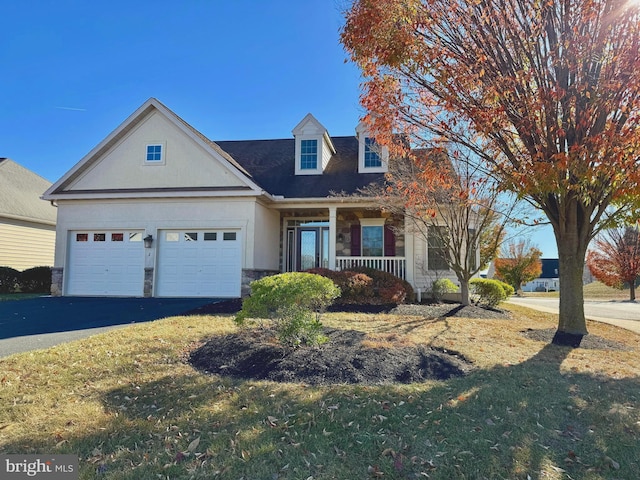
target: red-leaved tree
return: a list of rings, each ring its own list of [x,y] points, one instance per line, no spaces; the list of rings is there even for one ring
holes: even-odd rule
[[[587,332],[584,311],[582,273],[588,245],[599,231],[625,212],[640,186],[640,16],[637,4],[622,0],[356,0],[347,14],[341,39],[352,60],[361,68],[364,78],[361,102],[367,111],[365,119],[379,143],[394,148],[394,133],[403,133],[411,147],[430,146],[435,138],[474,152],[486,167],[486,175],[498,178],[503,188],[511,190],[543,212],[554,231],[558,249],[561,291],[558,327],[552,343],[577,346]]]
[[[542,263],[540,259],[542,252],[537,248],[532,246],[529,241],[525,240],[516,241],[512,240],[502,247],[502,251],[498,258],[494,260],[495,273],[497,278],[513,286],[517,293],[521,293],[522,285],[539,277],[542,272]]]
[[[630,286],[630,300],[635,302],[635,283],[640,273],[640,231],[636,228],[626,227],[607,230],[595,242],[596,250],[589,250],[587,257],[587,266],[596,279],[611,287],[622,289],[625,283]]]

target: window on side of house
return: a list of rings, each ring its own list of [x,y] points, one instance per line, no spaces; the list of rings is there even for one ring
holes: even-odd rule
[[[301,140],[300,168],[303,170],[313,170],[317,169],[318,161],[318,142],[315,138],[311,140]]]
[[[446,260],[448,254],[445,241],[446,239],[446,227],[430,227],[429,229],[427,247],[427,256],[428,270],[450,270]]]
[[[384,235],[383,226],[362,226],[362,256],[383,256],[384,248]]]
[[[374,139],[370,137],[365,137],[364,163],[364,167],[367,168],[382,167],[382,162],[380,156],[378,152],[378,147]]]
[[[145,161],[149,163],[162,163],[164,160],[164,152],[163,145],[159,144],[150,144],[146,146],[146,156]]]

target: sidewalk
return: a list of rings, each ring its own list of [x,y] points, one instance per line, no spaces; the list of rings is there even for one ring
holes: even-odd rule
[[[605,317],[601,314],[597,315],[588,310],[592,306],[589,302],[585,302],[585,317],[589,320],[596,321],[609,324],[640,334],[640,316],[636,319],[622,318],[615,318],[617,312],[616,305],[623,305],[627,307],[631,305],[636,305],[628,302],[591,302],[599,305],[603,303],[612,316]],[[505,302],[527,307],[536,310],[548,313],[558,314],[557,299],[537,299],[530,297],[512,297]],[[640,315],[640,303],[637,307]]]

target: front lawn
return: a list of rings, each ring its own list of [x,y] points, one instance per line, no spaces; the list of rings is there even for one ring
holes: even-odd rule
[[[636,478],[640,465],[637,448],[640,437],[640,336],[603,324],[588,322],[594,340],[590,348],[566,349],[538,341],[556,326],[556,317],[509,304],[512,319],[447,318],[426,320],[418,316],[383,314],[329,313],[323,319],[328,327],[361,331],[371,348],[419,344],[459,353],[476,367],[465,376],[403,385],[311,385],[235,379],[200,373],[187,363],[188,353],[212,337],[236,331],[229,316],[178,317],[136,325],[43,351],[17,355],[0,360],[0,453],[70,453],[80,455],[80,479],[100,479],[350,479],[384,478],[479,479],[593,479]]]

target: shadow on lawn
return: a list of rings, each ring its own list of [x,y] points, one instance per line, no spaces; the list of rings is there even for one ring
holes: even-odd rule
[[[124,386],[104,394],[102,401],[111,418],[96,435],[72,438],[57,448],[54,441],[29,445],[29,451],[80,454],[81,478],[151,478],[159,475],[174,478],[292,478],[373,478],[381,474],[390,479],[420,478],[423,472],[432,479],[487,478],[542,479],[565,472],[568,478],[633,478],[640,469],[637,453],[639,379],[614,380],[586,374],[560,373],[560,366],[571,349],[547,345],[526,362],[476,371],[467,376],[421,386],[342,386],[314,388],[291,384],[242,381],[204,375],[168,376],[148,384]],[[11,453],[26,452],[25,445],[14,444],[2,449]]]

